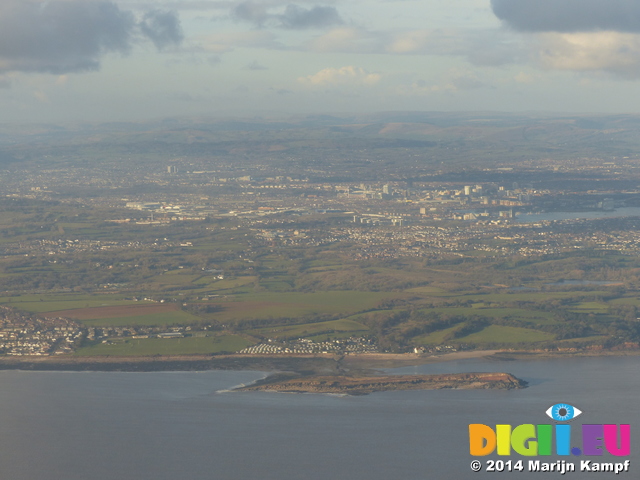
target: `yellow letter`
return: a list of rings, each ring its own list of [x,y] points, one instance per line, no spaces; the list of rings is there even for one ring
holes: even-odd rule
[[[511,454],[511,425],[496,425],[497,445],[497,454],[507,456]]]

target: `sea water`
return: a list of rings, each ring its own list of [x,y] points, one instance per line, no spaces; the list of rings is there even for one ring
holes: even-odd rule
[[[42,372],[0,371],[0,480],[216,480],[271,479],[390,480],[559,477],[557,473],[504,472],[500,473],[471,472],[467,425],[471,423],[495,424],[553,423],[544,413],[553,403],[568,402],[584,412],[578,423],[631,423],[631,473],[616,475],[609,473],[566,473],[567,478],[638,478],[640,466],[636,440],[640,410],[640,357],[575,358],[528,361],[488,361],[468,360],[394,369],[390,372],[411,374],[477,371],[506,371],[528,381],[530,387],[522,390],[455,390],[382,392],[356,397],[315,394],[293,394],[225,391],[234,386],[249,383],[264,376],[263,372],[235,372],[223,371],[130,373],[108,372]],[[579,463],[580,458],[568,456],[567,461]]]

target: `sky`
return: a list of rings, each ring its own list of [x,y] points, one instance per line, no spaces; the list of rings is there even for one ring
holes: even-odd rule
[[[640,0],[151,0],[0,0],[0,122],[133,121],[185,116],[261,117],[309,114],[346,114],[404,110],[590,113],[640,113]]]

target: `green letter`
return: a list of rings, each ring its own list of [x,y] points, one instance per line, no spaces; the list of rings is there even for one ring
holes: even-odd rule
[[[511,445],[516,452],[524,456],[536,456],[538,452],[538,443],[536,440],[536,434],[534,425],[530,424],[524,424],[516,427],[511,434]]]

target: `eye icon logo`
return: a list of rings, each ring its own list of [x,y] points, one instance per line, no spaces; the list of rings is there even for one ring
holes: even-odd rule
[[[575,407],[571,405],[563,403],[559,403],[549,407],[545,413],[551,418],[556,421],[568,421],[573,419],[579,416],[583,412]]]

